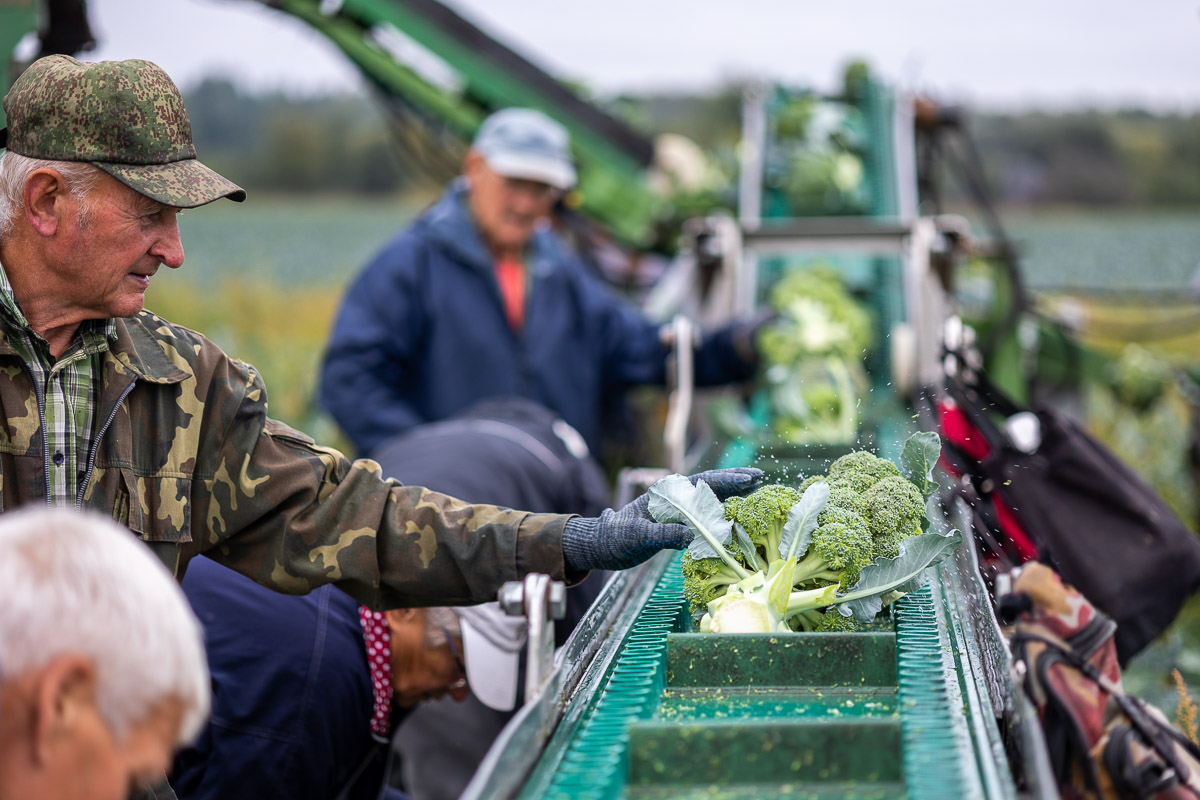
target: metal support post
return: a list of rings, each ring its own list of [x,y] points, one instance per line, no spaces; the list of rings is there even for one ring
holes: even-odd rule
[[[531,573],[521,581],[505,582],[499,594],[500,607],[510,616],[526,616],[528,628],[526,674],[523,702],[528,703],[541,689],[553,670],[554,647],[554,633],[552,621],[564,617],[566,610],[565,583],[552,580],[547,574]]]

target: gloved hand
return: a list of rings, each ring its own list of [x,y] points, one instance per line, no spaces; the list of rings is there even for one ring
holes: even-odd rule
[[[564,528],[562,544],[565,563],[570,570],[581,571],[596,569],[614,570],[630,568],[646,560],[662,549],[682,549],[691,542],[692,534],[686,525],[675,523],[658,523],[648,514],[649,494],[644,494],[618,511],[606,509],[596,518],[571,518]],[[688,477],[692,484],[702,479],[722,501],[731,496],[746,494],[756,489],[763,473],[755,468],[731,468],[704,472]]]
[[[757,364],[758,360],[757,337],[762,328],[774,322],[780,318],[778,312],[769,307],[764,307],[749,315],[734,321],[731,325],[731,338],[733,345],[741,359],[748,364]]]

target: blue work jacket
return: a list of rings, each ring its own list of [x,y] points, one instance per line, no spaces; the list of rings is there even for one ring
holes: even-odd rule
[[[665,383],[667,348],[661,343],[659,328],[587,270],[565,243],[549,229],[536,232],[527,250],[527,287],[523,328],[515,331],[506,318],[492,258],[484,246],[468,207],[465,183],[454,182],[440,200],[384,248],[350,286],[336,321],[321,370],[320,399],[361,453],[371,453],[384,441],[419,424],[451,417],[487,397],[523,396],[552,409],[583,436],[594,453],[599,451],[606,397],[617,398],[628,386]],[[738,354],[730,328],[706,336],[696,357],[696,383],[707,386],[751,377],[754,367]]]
[[[178,753],[169,780],[180,800],[254,800],[271,797],[299,800],[354,800],[406,798],[404,794],[385,786],[391,752],[388,743],[373,738],[370,728],[374,702],[357,602],[330,585],[301,596],[284,595],[267,589],[204,557],[192,559],[182,586],[205,631],[205,643],[212,678],[213,698],[211,718],[195,743]],[[405,712],[393,712],[393,729]]]

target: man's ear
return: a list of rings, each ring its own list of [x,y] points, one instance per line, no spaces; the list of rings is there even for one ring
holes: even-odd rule
[[[395,634],[418,619],[423,612],[419,609],[415,608],[397,608],[383,611],[390,633]]]
[[[56,745],[73,734],[89,712],[95,708],[97,675],[94,663],[90,658],[77,654],[63,654],[53,659],[42,671],[35,694],[33,756],[42,765],[48,762]]]
[[[55,234],[64,214],[64,202],[68,195],[66,183],[60,173],[50,168],[42,168],[33,172],[26,181],[24,191],[25,216],[31,226],[39,235],[50,236]]]
[[[476,151],[470,148],[465,155],[463,160],[462,173],[470,182],[477,173],[481,167],[486,165],[482,156]]]

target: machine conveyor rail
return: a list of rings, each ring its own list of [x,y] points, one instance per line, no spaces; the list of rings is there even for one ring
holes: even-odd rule
[[[619,576],[559,657],[550,688],[522,710],[492,750],[465,797],[574,798],[812,797],[817,798],[1053,798],[1039,732],[1028,724],[1028,707],[1001,661],[1007,651],[977,619],[963,619],[982,590],[964,553],[927,574],[925,587],[897,601],[892,618],[861,634],[716,635],[693,633],[675,553],[665,553],[630,575]],[[580,648],[588,636],[602,639],[589,651]]]

